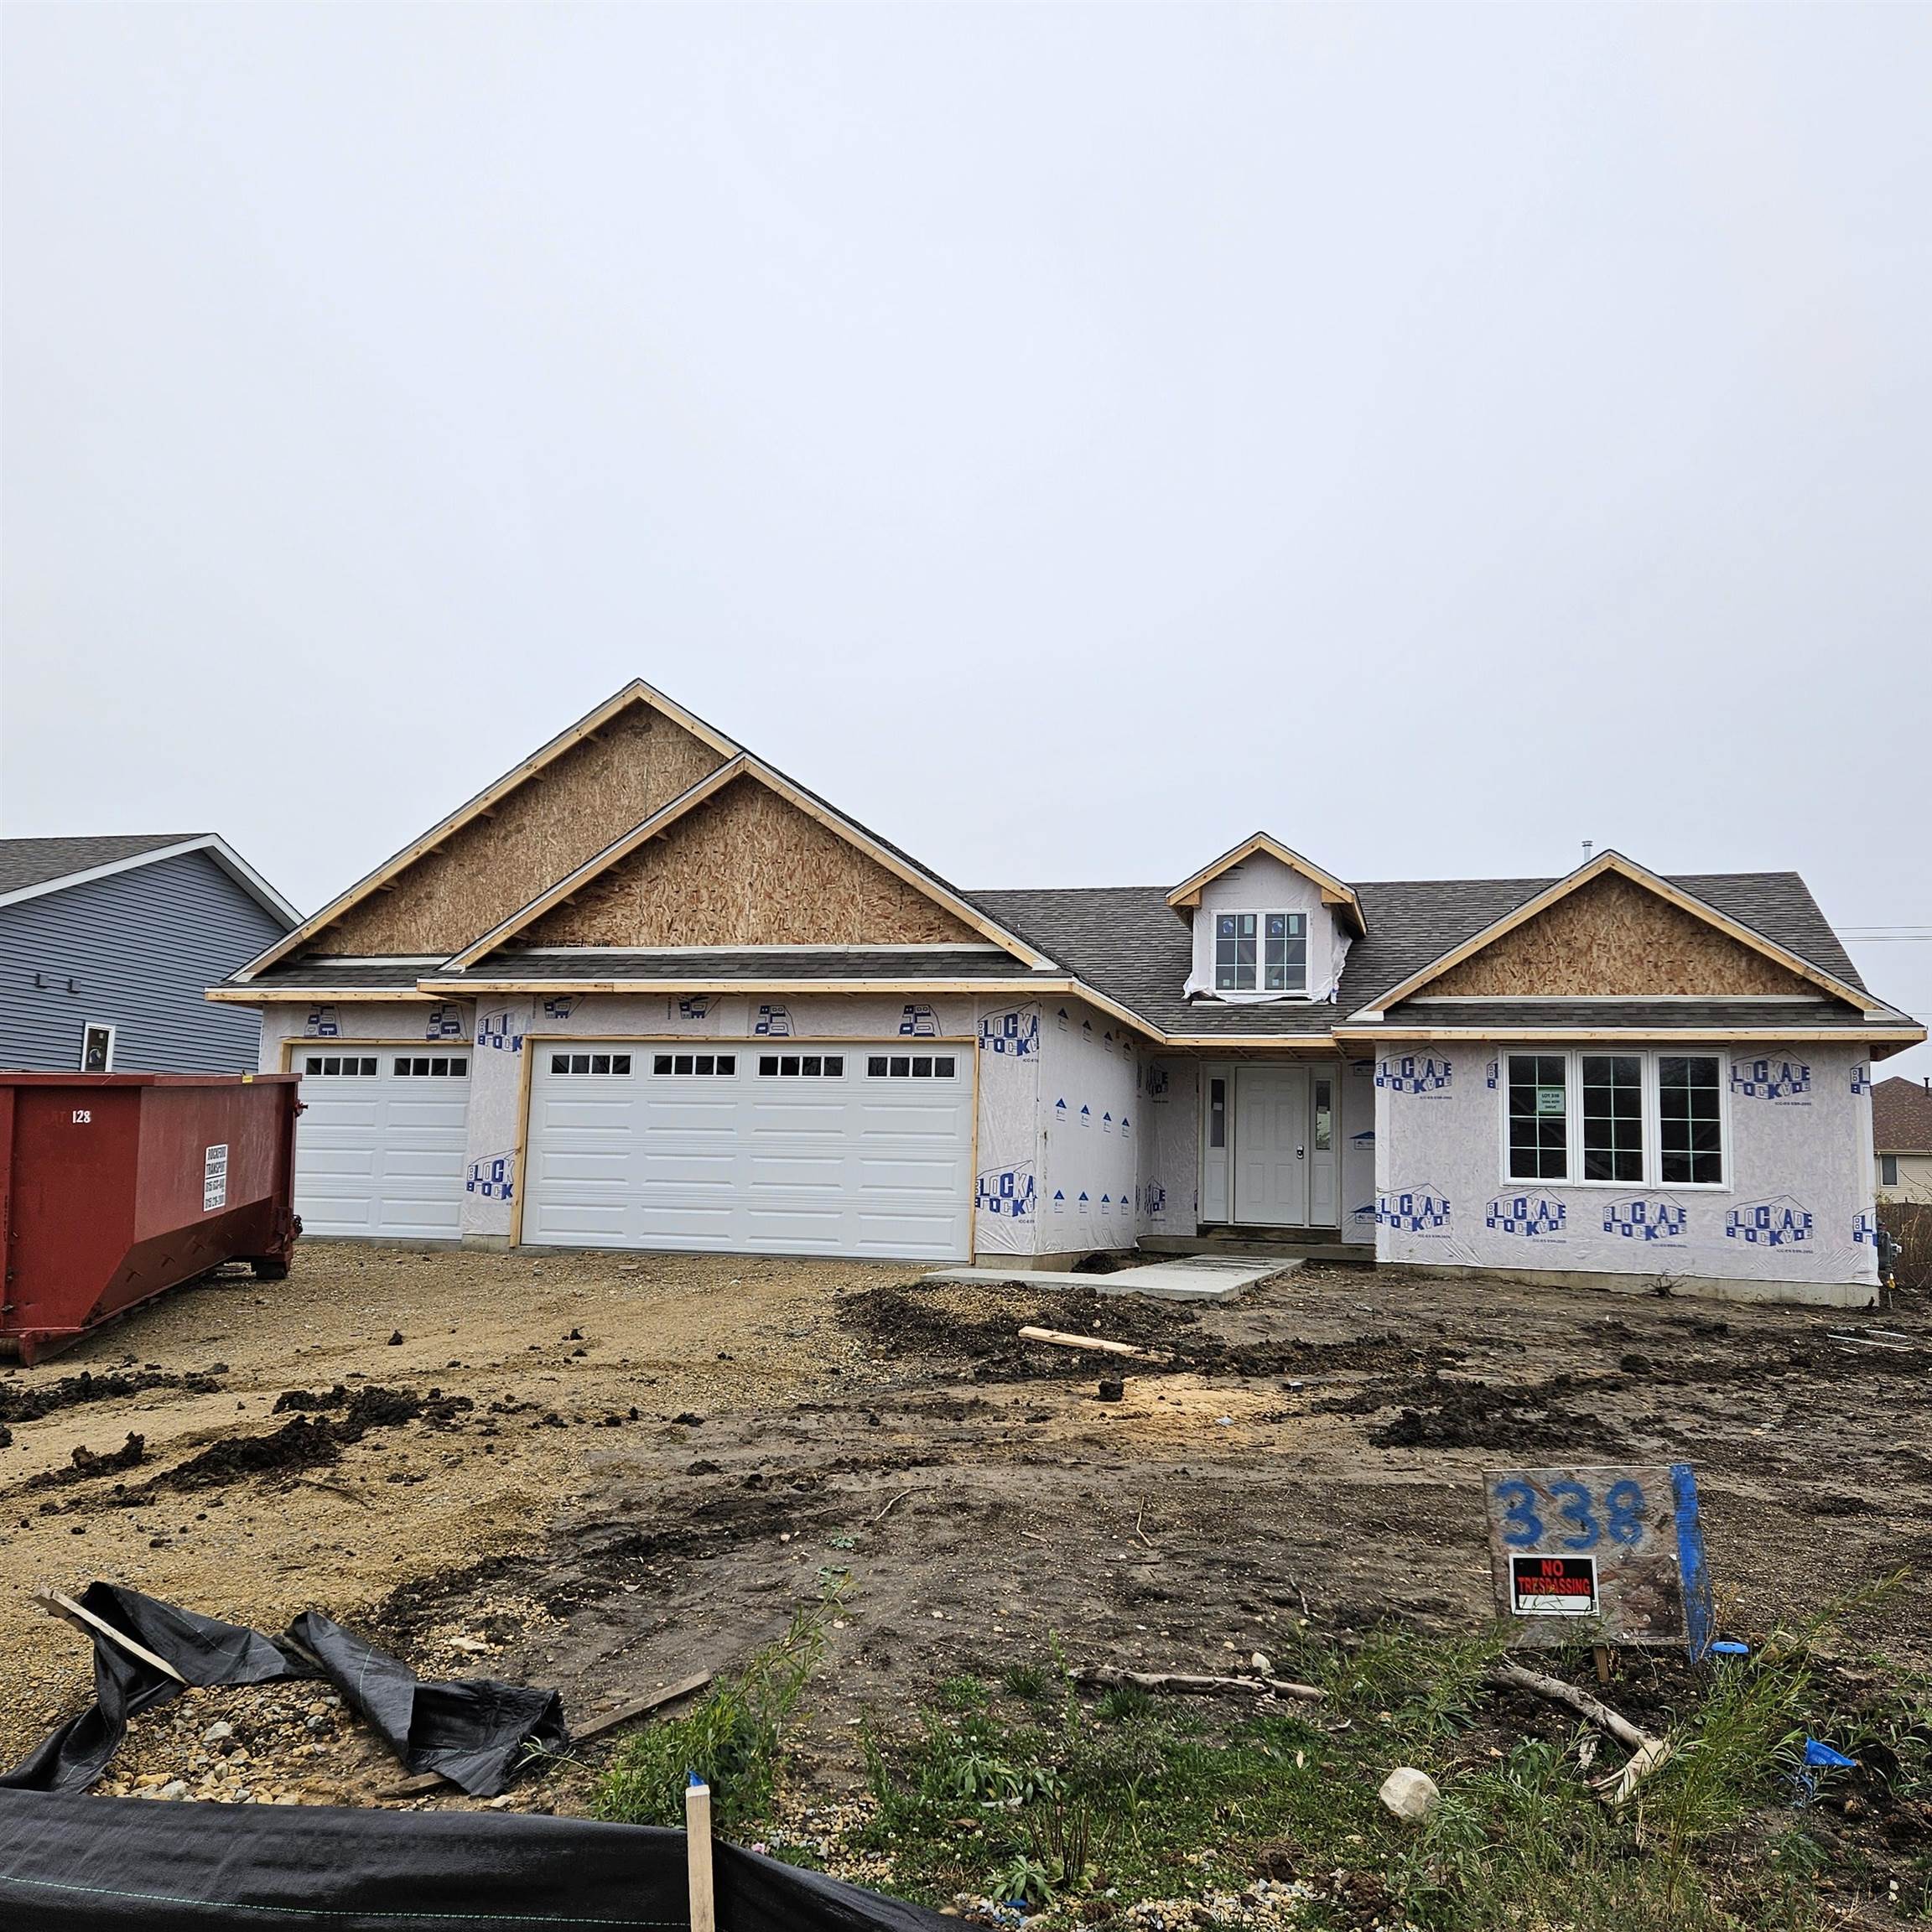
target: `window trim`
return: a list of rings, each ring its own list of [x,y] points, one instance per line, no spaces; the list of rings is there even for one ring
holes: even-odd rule
[[[1275,905],[1263,906],[1216,906],[1206,911],[1209,920],[1208,975],[1212,993],[1218,998],[1239,1001],[1257,1001],[1310,999],[1316,917],[1307,908]],[[1300,984],[1272,989],[1267,986],[1267,920],[1275,917],[1301,922],[1302,959]],[[1254,984],[1249,986],[1223,986],[1220,983],[1219,922],[1224,918],[1254,920]]]
[[[1581,1189],[1611,1192],[1632,1190],[1716,1194],[1736,1192],[1732,1111],[1724,1052],[1709,1045],[1690,1043],[1660,1047],[1571,1046],[1510,1041],[1497,1043],[1496,1115],[1498,1174],[1504,1187]],[[1637,1180],[1592,1180],[1583,1177],[1581,1059],[1606,1055],[1637,1058],[1640,1062],[1643,1176]],[[1723,1178],[1716,1182],[1663,1180],[1659,1061],[1665,1057],[1707,1057],[1717,1062],[1718,1124]],[[1509,1063],[1512,1057],[1559,1057],[1566,1060],[1566,1179],[1535,1181],[1512,1175],[1509,1155]]]
[[[104,1065],[95,1072],[112,1072],[117,1038],[117,1025],[114,1023],[90,1021],[84,1021],[78,1066],[78,1070],[84,1072],[90,1071],[87,1067],[87,1044],[90,1035],[102,1032],[106,1033],[107,1041]]]

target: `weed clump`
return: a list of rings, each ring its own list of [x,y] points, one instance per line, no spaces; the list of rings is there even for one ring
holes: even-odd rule
[[[678,1828],[684,1822],[684,1791],[692,1774],[711,1787],[714,1826],[727,1835],[769,1818],[776,1791],[783,1737],[822,1654],[828,1603],[799,1606],[785,1635],[753,1655],[737,1672],[715,1683],[687,1716],[650,1727],[630,1739],[598,1789],[592,1809],[594,1816],[612,1821]]]

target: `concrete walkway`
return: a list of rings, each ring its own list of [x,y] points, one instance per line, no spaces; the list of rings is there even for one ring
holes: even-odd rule
[[[1297,1270],[1303,1265],[1301,1257],[1251,1257],[1192,1256],[1167,1259],[1106,1274],[976,1267],[951,1269],[927,1274],[923,1279],[938,1282],[1085,1286],[1103,1296],[1139,1295],[1180,1301],[1219,1301],[1231,1298],[1259,1283]]]

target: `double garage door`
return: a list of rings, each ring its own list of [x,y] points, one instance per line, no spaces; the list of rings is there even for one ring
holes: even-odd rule
[[[972,1061],[963,1050],[912,1052],[904,1041],[808,1047],[797,1042],[661,1046],[631,1043],[534,1044],[522,1239],[535,1244],[960,1259],[970,1254],[972,1198]]]
[[[291,1065],[302,1077],[296,1144],[295,1205],[307,1233],[318,1236],[376,1236],[448,1239],[458,1236],[464,1189],[470,1064],[469,1052],[299,1047]]]

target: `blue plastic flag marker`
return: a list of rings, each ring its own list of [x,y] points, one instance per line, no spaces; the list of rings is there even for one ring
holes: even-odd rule
[[[1806,1738],[1803,1759],[1808,1767],[1824,1768],[1858,1768],[1858,1761],[1841,1753],[1832,1748],[1815,1739]]]

